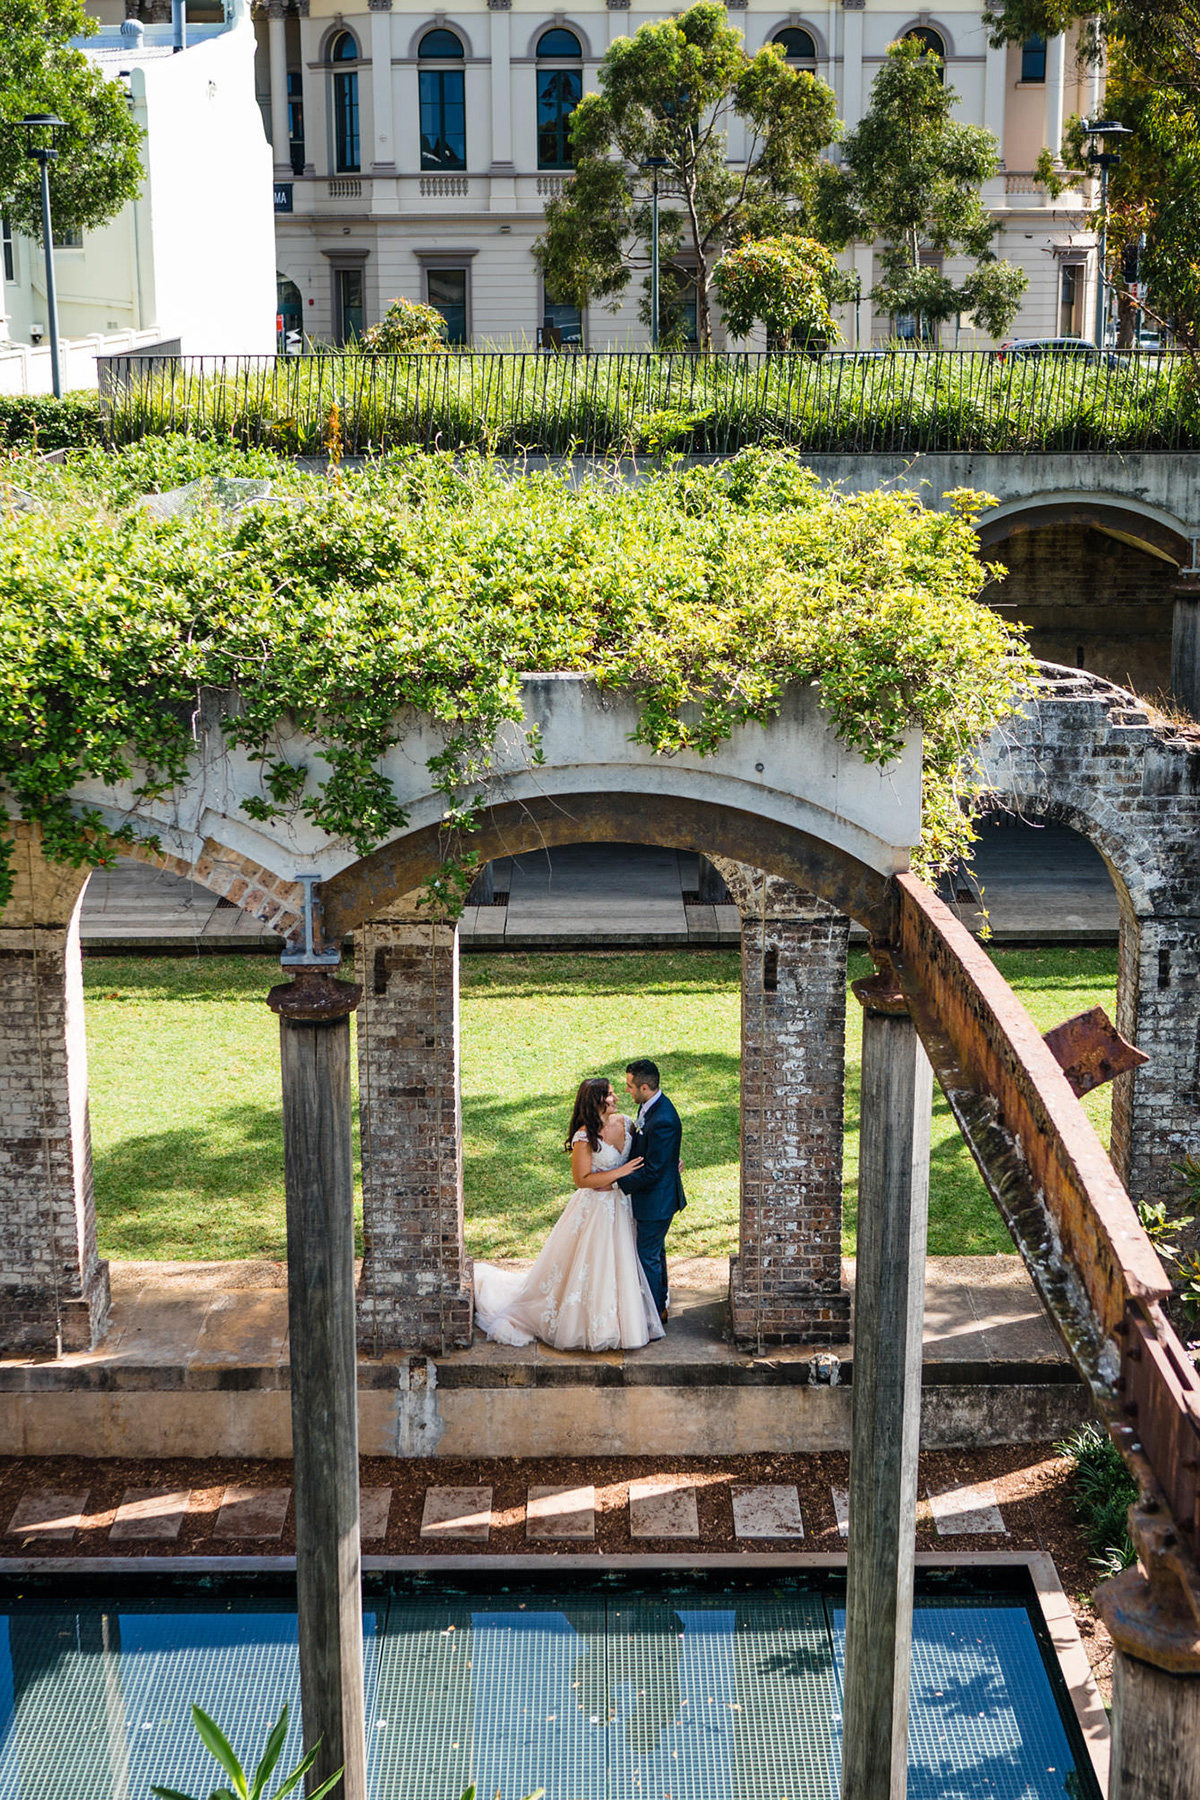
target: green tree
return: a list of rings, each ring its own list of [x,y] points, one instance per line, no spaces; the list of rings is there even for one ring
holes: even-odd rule
[[[996,258],[991,245],[1000,225],[983,206],[979,188],[1000,169],[999,145],[989,130],[957,121],[951,114],[958,95],[945,85],[939,57],[911,38],[892,44],[873,86],[870,106],[858,127],[846,136],[841,169],[828,171],[822,184],[826,241],[881,240],[881,278],[869,295],[879,309],[895,315],[910,314],[932,327],[960,314],[971,314],[984,332],[1002,338],[1016,316],[1028,279],[1016,266]],[[922,266],[922,251],[973,259],[976,265],[959,284],[935,267]]]
[[[791,236],[747,240],[727,253],[714,267],[714,280],[727,327],[735,337],[745,337],[756,322],[763,322],[771,336],[784,344],[811,339],[835,340],[840,335],[831,311],[831,299],[841,284],[833,254],[812,239]]]
[[[446,352],[446,325],[442,315],[435,307],[403,298],[395,298],[389,302],[383,319],[367,329],[355,343],[355,349],[378,354],[403,354],[415,352]]]
[[[653,169],[670,196],[660,208],[660,262],[668,313],[694,284],[699,343],[711,347],[711,271],[723,252],[746,237],[774,235],[800,228],[815,193],[819,155],[838,133],[833,92],[810,73],[789,69],[776,45],[749,57],[738,32],[726,24],[723,6],[700,0],[677,17],[648,25],[610,45],[599,70],[600,92],[584,96],[571,117],[574,174],[561,198],[547,205],[545,234],[534,247],[551,297],[584,307],[595,299],[617,305],[635,270],[648,268]],[[727,159],[727,127],[735,117],[744,123],[748,151],[733,167]]]
[[[1121,263],[1128,246],[1146,237],[1139,275],[1149,288],[1151,316],[1171,325],[1186,348],[1200,349],[1200,0],[1007,0],[985,7],[984,18],[994,44],[1068,33],[1075,39],[1077,61],[1085,67],[1104,62],[1106,77],[1105,115],[1131,127],[1133,134],[1110,178],[1109,277],[1121,292]],[[1086,169],[1082,121],[1069,120],[1063,144],[1044,152],[1038,170],[1052,193],[1061,192]],[[1133,315],[1126,295],[1122,311],[1127,326]]]
[[[131,117],[123,86],[105,76],[68,40],[95,33],[97,23],[85,15],[81,0],[0,0],[0,209],[9,224],[31,237],[41,238],[40,178],[37,164],[28,158],[20,120],[29,113],[56,113],[65,123],[58,160],[51,165],[51,193],[54,224],[59,233],[93,228],[111,219],[138,191],[142,174],[139,156],[140,131]]]

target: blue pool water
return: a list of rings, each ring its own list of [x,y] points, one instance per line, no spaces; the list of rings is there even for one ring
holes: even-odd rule
[[[578,1592],[497,1591],[496,1576],[449,1590],[428,1585],[369,1588],[364,1609],[369,1766],[372,1800],[456,1800],[473,1781],[482,1800],[518,1800],[536,1786],[558,1800],[834,1800],[839,1779],[843,1613],[838,1589],[788,1581],[775,1588],[583,1587]],[[284,1598],[233,1592],[150,1593],[125,1586],[118,1597],[12,1589],[0,1602],[0,1800],[145,1800],[154,1781],[206,1796],[218,1774],[189,1724],[193,1700],[219,1720],[247,1762],[254,1760],[284,1700],[293,1708],[290,1761],[299,1757],[296,1621]],[[949,1591],[918,1598],[910,1724],[911,1800],[1098,1800],[1033,1609],[1019,1594],[966,1595]]]

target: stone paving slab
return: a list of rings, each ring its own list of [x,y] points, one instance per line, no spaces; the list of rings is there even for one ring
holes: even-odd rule
[[[526,1521],[526,1534],[528,1539],[593,1539],[595,1535],[595,1489],[591,1485],[582,1487],[558,1486],[531,1486],[528,1490]]]
[[[699,1538],[699,1526],[696,1486],[683,1477],[665,1476],[630,1482],[629,1494],[630,1535],[634,1538]]]
[[[848,1490],[836,1487],[832,1487],[830,1491],[839,1535],[843,1540],[848,1539],[849,1533],[849,1494]]]
[[[214,1536],[264,1541],[281,1539],[291,1496],[291,1487],[265,1488],[234,1484],[225,1488],[214,1529]]]
[[[420,1537],[433,1539],[454,1538],[486,1542],[490,1534],[492,1487],[431,1486],[425,1491]]]
[[[735,1536],[740,1539],[785,1538],[802,1538],[804,1534],[798,1491],[794,1485],[765,1485],[748,1487],[732,1487],[731,1494]]]
[[[360,1490],[359,1504],[360,1508],[360,1536],[363,1541],[381,1540],[386,1537],[393,1490],[389,1487],[365,1487]]]
[[[981,1535],[1009,1535],[996,1500],[995,1489],[989,1481],[975,1484],[964,1484],[936,1492],[930,1488],[928,1498],[938,1536]]]
[[[279,1362],[282,1358],[288,1330],[288,1301],[286,1289],[270,1289],[248,1292],[220,1292],[212,1295],[191,1355],[190,1364],[196,1369],[229,1367],[244,1362],[261,1364]]]
[[[80,1527],[88,1497],[88,1490],[70,1492],[48,1489],[30,1489],[21,1498],[9,1522],[6,1535],[51,1542],[69,1542]]]
[[[114,1541],[169,1540],[177,1539],[190,1504],[191,1490],[167,1490],[140,1487],[126,1489],[108,1536]]]

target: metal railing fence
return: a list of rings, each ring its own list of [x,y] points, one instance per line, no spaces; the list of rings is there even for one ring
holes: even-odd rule
[[[797,353],[564,353],[491,351],[390,356],[335,352],[268,357],[136,356],[101,359],[101,416],[107,441],[118,445],[152,434],[179,432],[303,455],[375,453],[404,447],[490,453],[604,456],[671,451],[720,456],[752,444],[775,443],[815,452],[1164,452],[1200,449],[1200,379],[1186,355],[1128,352],[1031,356],[980,352],[916,351]]]

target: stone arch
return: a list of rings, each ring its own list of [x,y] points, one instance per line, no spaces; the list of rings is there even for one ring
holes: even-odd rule
[[[1186,599],[1182,577],[1192,564],[1192,534],[1174,513],[1135,495],[1055,489],[1039,496],[1010,498],[982,517],[977,528],[982,556],[1006,566],[1006,579],[986,591],[985,602],[1025,625],[1035,656],[1084,668],[1148,695],[1171,693],[1189,709],[1193,704],[1192,687],[1181,671],[1194,657],[1180,659],[1179,626],[1197,602]]]
[[[557,28],[569,31],[578,39],[581,49],[581,60],[585,62],[596,60],[596,53],[592,47],[590,34],[577,17],[563,13],[555,13],[544,17],[536,24],[527,40],[525,59],[532,62],[538,61],[538,44],[546,33]]]
[[[493,807],[471,844],[489,858],[583,842],[639,842],[712,851],[742,915],[738,1249],[729,1269],[731,1322],[736,1342],[844,1343],[849,1338],[849,1297],[841,1282],[842,1185],[847,912],[805,883],[818,879],[829,897],[852,898],[881,934],[888,929],[893,883],[801,833],[726,808],[656,800],[633,821],[605,796],[558,797],[552,806]],[[372,1357],[416,1342],[434,1349],[471,1342],[473,1277],[465,1243],[456,928],[429,916],[419,889],[440,864],[436,834],[425,832],[403,838],[323,885],[324,927],[330,939],[354,929],[356,981],[361,990],[357,1030],[365,1250],[358,1311],[360,1344]],[[881,903],[861,906],[858,889]],[[732,858],[735,843],[749,861]]]
[[[583,842],[634,842],[697,850],[760,868],[813,893],[866,926],[874,938],[887,939],[892,928],[894,899],[888,878],[846,850],[793,826],[742,811],[724,802],[644,792],[562,794],[521,802],[507,802],[485,809],[480,827],[464,844],[480,864],[531,849]],[[373,915],[383,913],[434,875],[444,860],[445,838],[439,827],[429,826],[402,836],[322,883],[323,927],[328,941],[337,941]]]
[[[1200,1036],[1200,730],[1181,730],[1153,717],[1142,702],[1114,684],[1078,671],[1042,664],[1042,683],[1015,728],[995,735],[984,760],[998,793],[1018,810],[1063,823],[1087,838],[1104,858],[1118,892],[1121,919],[1116,1025],[1151,1057],[1150,1064],[1114,1082],[1111,1160],[1135,1201],[1168,1198],[1176,1185],[1171,1165],[1200,1150],[1200,1126],[1195,1107]]]
[[[813,41],[815,49],[815,60],[818,64],[828,61],[829,55],[827,38],[807,14],[793,12],[766,25],[762,43],[764,47],[774,42],[778,34],[789,29],[797,28],[807,33]]]
[[[406,53],[408,60],[415,62],[419,60],[419,49],[422,39],[431,31],[441,28],[450,31],[461,40],[463,47],[463,62],[478,60],[478,54],[473,44],[472,37],[457,17],[442,14],[425,16],[411,34]]]
[[[285,939],[300,927],[302,894],[298,885],[239,852],[215,840],[206,839],[199,857],[191,859],[135,842],[122,850],[122,855],[185,878],[244,910]]]
[[[957,56],[953,36],[941,17],[923,13],[911,18],[897,30],[891,42],[903,41],[915,32],[929,30],[935,32],[945,45],[945,61],[948,62]]]

